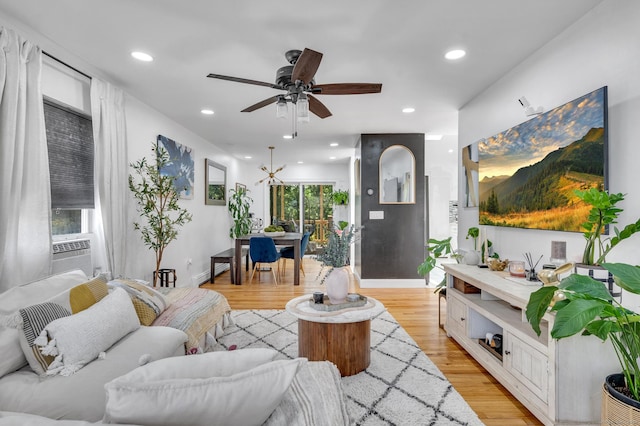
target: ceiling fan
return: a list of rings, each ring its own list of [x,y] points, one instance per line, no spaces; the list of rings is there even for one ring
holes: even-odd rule
[[[306,108],[317,116],[323,119],[332,115],[328,108],[313,95],[340,95],[359,94],[380,93],[382,84],[374,83],[349,83],[315,84],[314,77],[316,72],[319,67],[323,54],[305,47],[304,51],[296,50],[289,50],[284,54],[290,65],[282,67],[277,70],[275,84],[253,80],[216,74],[208,74],[207,77],[243,83],[269,87],[287,92],[283,94],[270,97],[246,108],[241,112],[251,112],[277,102],[279,108],[289,102],[297,106],[299,115],[300,108]]]
[[[259,185],[266,180],[268,185],[278,182],[282,185],[285,183],[280,179],[275,176],[278,172],[282,171],[286,166],[286,164],[282,166],[275,170],[273,170],[273,150],[276,148],[273,146],[268,146],[271,153],[271,158],[270,169],[267,169],[264,165],[259,168],[263,171],[268,175],[266,177],[255,183],[255,185]]]

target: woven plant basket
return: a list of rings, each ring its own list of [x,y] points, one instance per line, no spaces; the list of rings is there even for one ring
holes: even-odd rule
[[[612,396],[608,391],[605,384],[603,387],[603,391],[601,415],[601,425],[612,426],[640,426],[640,410],[624,403]]]

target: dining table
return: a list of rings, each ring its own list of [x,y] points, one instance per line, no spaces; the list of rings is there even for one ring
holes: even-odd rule
[[[300,279],[301,245],[301,241],[303,234],[295,232],[287,232],[280,236],[270,236],[277,246],[292,246],[294,253],[294,285],[300,285]],[[252,233],[235,238],[235,259],[242,259],[242,246],[249,246],[251,238],[257,236],[267,236],[263,233]],[[242,268],[241,261],[235,261],[235,285],[242,285]]]

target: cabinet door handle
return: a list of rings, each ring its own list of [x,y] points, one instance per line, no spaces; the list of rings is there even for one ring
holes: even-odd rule
[[[465,321],[467,319],[463,317],[460,318],[461,321]]]
[[[508,351],[503,352],[506,354],[504,355],[510,355],[511,352],[507,350]]]

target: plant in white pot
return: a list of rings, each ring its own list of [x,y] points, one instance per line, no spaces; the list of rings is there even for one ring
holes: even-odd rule
[[[617,203],[624,200],[624,194],[620,193],[610,194],[606,191],[594,188],[584,191],[576,190],[574,192],[578,198],[591,206],[588,218],[581,226],[584,230],[584,235],[586,242],[582,258],[582,264],[587,265],[599,265],[606,261],[606,257],[613,248],[623,240],[628,238],[637,232],[640,232],[640,219],[624,227],[622,231],[614,226],[614,236],[610,237],[603,237],[605,226],[616,224],[619,215],[624,209],[617,207]]]
[[[156,286],[164,251],[170,242],[177,238],[179,228],[192,220],[192,215],[178,204],[179,196],[174,184],[176,176],[161,175],[160,170],[170,162],[168,152],[161,146],[154,144],[152,150],[155,155],[155,160],[148,161],[145,157],[130,165],[135,173],[128,178],[129,187],[137,203],[137,210],[142,220],[134,222],[134,228],[141,231],[143,243],[155,252],[156,266],[153,282],[154,287]]]
[[[329,232],[328,241],[324,251],[316,257],[323,265],[319,274],[329,267],[321,281],[326,285],[328,296],[332,304],[344,303],[349,290],[349,281],[350,247],[355,241],[359,230],[353,224],[343,229],[335,228]]]
[[[601,282],[584,275],[573,274],[563,279],[558,285],[544,286],[531,294],[526,309],[526,317],[536,333],[541,335],[540,322],[548,311],[556,314],[550,334],[553,339],[561,339],[578,334],[596,336],[604,341],[610,341],[617,356],[621,369],[621,374],[613,374],[605,379],[610,388],[619,387],[622,394],[626,394],[636,405],[640,415],[640,315],[626,308],[614,299]],[[620,287],[633,294],[640,294],[640,267],[621,263],[603,263],[601,266],[612,274]]]

